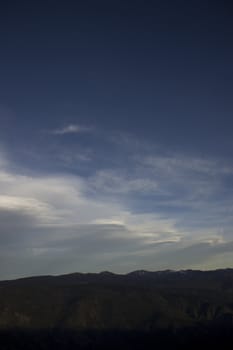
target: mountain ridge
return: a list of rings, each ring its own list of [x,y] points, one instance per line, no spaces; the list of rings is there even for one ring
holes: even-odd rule
[[[35,275],[31,276],[18,277],[10,279],[4,279],[0,280],[0,283],[5,282],[9,282],[23,280],[29,280],[40,278],[53,278],[62,277],[75,276],[79,277],[84,276],[110,276],[119,277],[134,276],[138,275],[142,276],[163,275],[173,274],[175,275],[191,273],[200,273],[204,274],[223,273],[221,272],[229,273],[233,273],[233,268],[223,268],[219,269],[208,270],[190,269],[186,269],[174,270],[170,269],[158,270],[135,270],[125,273],[118,273],[112,272],[107,270],[98,272],[74,272],[62,274]]]
[[[209,342],[214,345],[216,341],[226,344],[225,337],[230,339],[228,343],[232,345],[233,323],[233,269],[220,269],[208,271],[194,270],[168,271],[153,271],[138,270],[125,274],[115,274],[108,271],[103,271],[99,273],[74,273],[56,276],[36,276],[0,282],[0,336],[4,340],[7,349],[20,349],[18,345],[21,341],[23,349],[25,342],[31,348],[46,348],[57,347],[57,341],[66,344],[60,348],[72,348],[69,342],[73,342],[81,349],[109,348],[109,344],[114,347],[114,343],[118,341],[126,344],[126,349],[135,348],[140,341],[146,345],[149,338],[152,344],[163,344],[169,339],[169,349],[174,342],[178,341],[177,350],[184,343],[190,347],[191,339]],[[220,338],[216,339],[216,334],[221,334]],[[98,338],[99,347],[95,344]]]

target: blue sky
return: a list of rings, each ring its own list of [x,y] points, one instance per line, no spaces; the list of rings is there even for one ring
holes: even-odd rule
[[[148,1],[86,2],[49,0],[36,3],[25,1],[1,4],[0,19],[0,124],[0,261],[0,279],[39,274],[110,270],[116,272],[126,272],[136,269],[176,269],[195,268],[208,269],[233,267],[233,236],[232,232],[233,184],[232,92],[233,82],[232,7],[228,1]]]

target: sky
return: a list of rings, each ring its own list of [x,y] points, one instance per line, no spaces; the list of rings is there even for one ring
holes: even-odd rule
[[[79,1],[65,0],[17,1],[11,0],[0,3],[0,279],[8,279],[32,275],[55,274],[75,272],[97,272],[105,270],[121,273],[139,269],[161,270],[233,268],[233,72],[233,6],[231,1],[183,0],[148,0]]]

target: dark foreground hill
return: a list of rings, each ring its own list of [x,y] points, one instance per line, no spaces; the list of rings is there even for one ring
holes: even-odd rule
[[[110,349],[123,348],[127,349],[160,348],[195,348],[201,345],[210,348],[217,344],[225,349],[232,348],[233,340],[233,269],[227,269],[214,271],[194,271],[190,270],[177,272],[169,271],[157,272],[137,271],[124,275],[118,275],[107,272],[103,272],[99,274],[83,274],[77,273],[55,277],[47,276],[27,278],[11,281],[0,281],[0,349],[69,349]]]

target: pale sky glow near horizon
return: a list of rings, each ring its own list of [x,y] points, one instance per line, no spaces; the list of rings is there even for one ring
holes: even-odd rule
[[[97,272],[105,270],[124,273],[139,269],[149,270],[180,269],[212,269],[233,267],[233,65],[233,7],[229,1],[128,1],[61,1],[50,0],[41,2],[13,1],[0,4],[0,280],[34,275],[59,274],[74,272]]]

